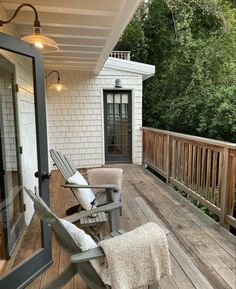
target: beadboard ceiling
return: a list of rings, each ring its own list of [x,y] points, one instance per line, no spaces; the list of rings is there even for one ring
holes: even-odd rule
[[[44,59],[45,69],[65,69],[85,71],[89,71],[97,74],[102,68],[105,62],[122,34],[125,28],[131,20],[141,1],[139,0],[45,0],[31,0],[29,3],[35,6],[38,12],[43,34],[52,38],[59,44],[60,51],[53,53],[45,54]],[[14,21],[21,35],[24,36],[32,33],[34,14],[28,7],[24,7],[18,14]],[[9,17],[12,15],[18,5],[24,2],[17,0],[0,0],[1,3],[6,10]]]

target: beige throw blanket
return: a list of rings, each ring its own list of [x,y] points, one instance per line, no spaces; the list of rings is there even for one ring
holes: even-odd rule
[[[145,285],[149,285],[155,282],[158,282],[162,276],[171,274],[170,260],[167,239],[162,229],[156,224],[150,222],[131,231],[120,236],[102,241],[98,244],[101,246],[105,253],[111,280],[112,289],[127,289],[136,288]]]

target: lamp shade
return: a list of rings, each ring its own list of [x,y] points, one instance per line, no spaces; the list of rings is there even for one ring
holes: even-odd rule
[[[52,39],[41,34],[41,29],[39,30],[37,27],[37,31],[39,31],[40,32],[35,33],[35,27],[34,29],[34,33],[31,35],[22,37],[21,40],[25,41],[33,45],[44,53],[46,53],[55,52],[59,50],[59,48],[56,42]]]
[[[115,82],[115,88],[122,88],[122,81],[120,79],[116,79]]]
[[[60,83],[58,83],[50,85],[49,89],[51,90],[55,90],[59,92],[65,90],[67,90],[67,87],[64,85]]]

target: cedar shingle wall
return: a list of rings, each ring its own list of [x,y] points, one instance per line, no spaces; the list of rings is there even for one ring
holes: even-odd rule
[[[114,89],[115,79],[120,78],[123,84],[123,89],[132,90],[133,112],[133,162],[139,164],[142,162],[142,141],[140,128],[142,124],[142,77],[136,74],[105,68],[104,68],[97,77],[91,74],[65,71],[60,71],[62,83],[67,84],[68,90],[58,93],[47,89],[47,111],[48,125],[49,147],[59,150],[68,155],[76,167],[93,167],[102,165],[104,163],[103,122],[103,96],[102,89]],[[55,82],[57,76],[53,76],[47,79],[47,88],[51,84]]]

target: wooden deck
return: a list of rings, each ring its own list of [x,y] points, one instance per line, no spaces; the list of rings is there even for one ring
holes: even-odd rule
[[[152,221],[161,224],[170,230],[170,234],[168,237],[169,246],[171,254],[172,270],[172,276],[161,280],[161,289],[191,289],[195,288],[200,289],[217,288],[215,289],[236,288],[235,269],[236,271],[235,247],[236,243],[235,239],[236,238],[175,192],[169,187],[142,167],[129,164],[115,165],[124,169],[123,202],[123,206],[122,227],[127,231],[147,222]],[[70,191],[59,187],[63,180],[59,173],[55,170],[50,184],[51,188],[51,204],[52,208],[57,215],[63,217],[66,208],[76,203]],[[53,265],[29,285],[27,289],[39,289],[66,267],[69,261],[69,257],[58,247],[53,235]],[[63,288],[67,289],[85,289],[86,287],[78,275]]]

